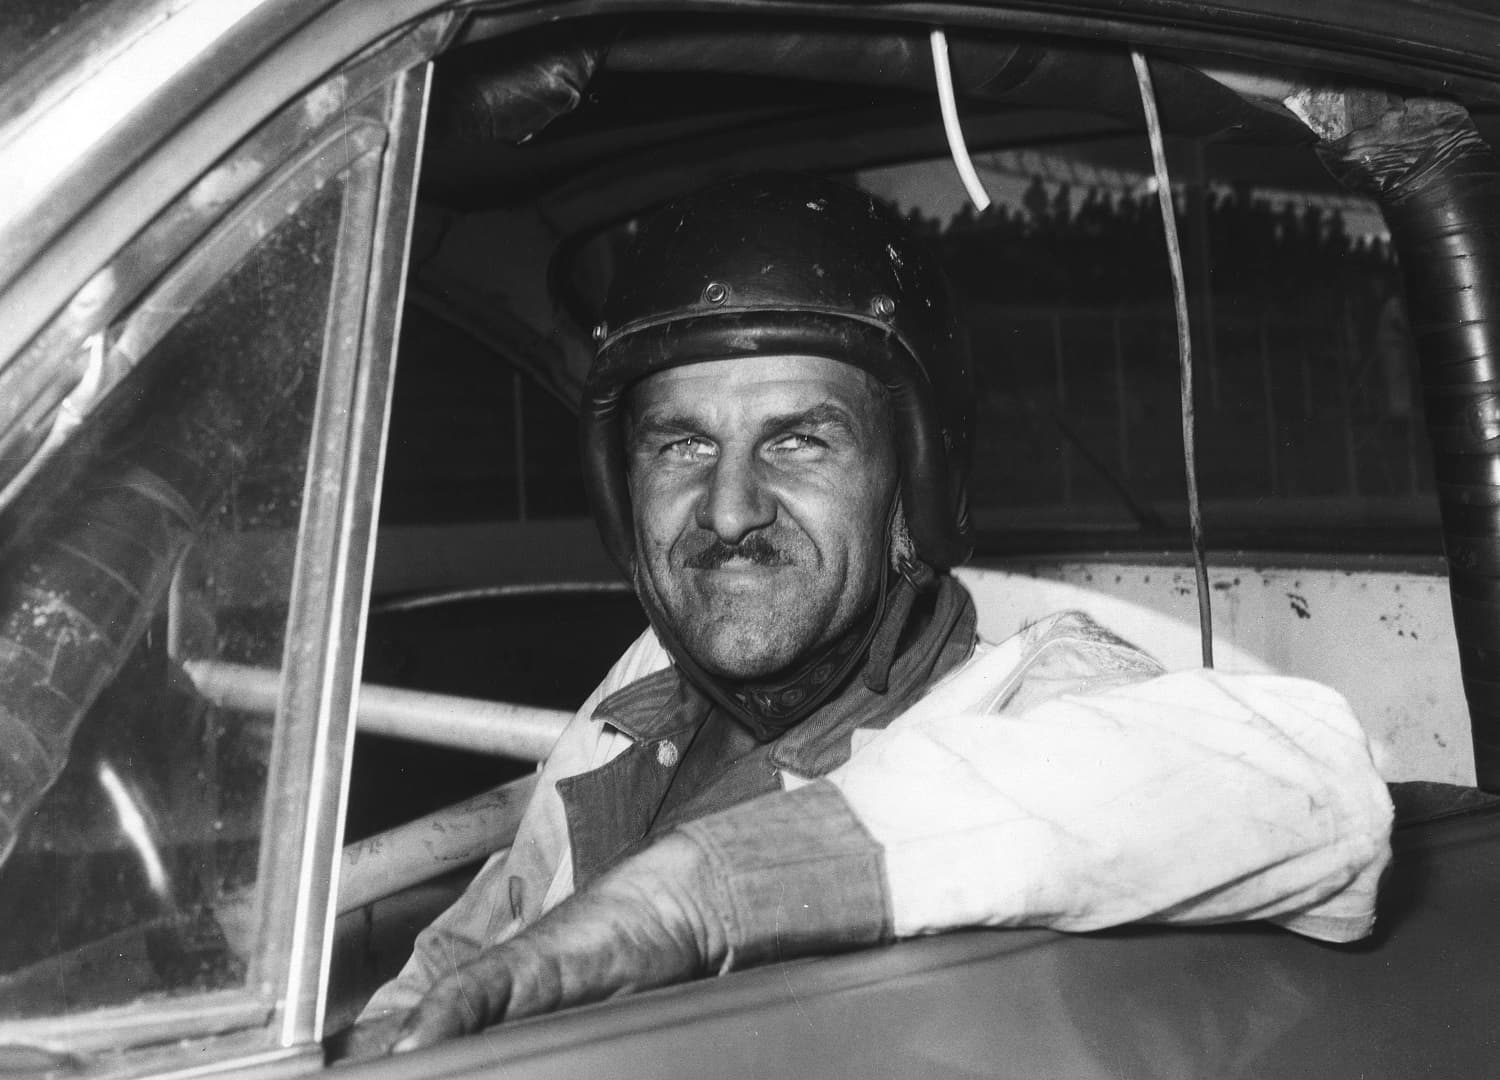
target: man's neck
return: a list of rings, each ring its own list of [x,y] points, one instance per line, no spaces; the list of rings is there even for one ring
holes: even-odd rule
[[[661,616],[648,589],[637,589],[657,634],[685,678],[761,742],[771,741],[797,725],[849,686],[856,676],[862,674],[865,688],[882,695],[898,656],[910,646],[930,619],[942,579],[929,573],[919,578],[920,584],[890,572],[870,609],[842,635],[781,676],[765,680],[733,681],[709,674],[687,653]]]
[[[796,668],[770,679],[738,682],[716,680],[734,707],[726,709],[730,716],[744,725],[762,742],[774,739],[814,711],[835,694],[851,679],[865,657],[889,606],[882,600],[872,605],[844,634],[816,651]]]

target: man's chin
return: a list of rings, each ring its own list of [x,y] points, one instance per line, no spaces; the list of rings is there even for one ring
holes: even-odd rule
[[[809,603],[813,583],[796,574],[761,568],[752,573],[705,573],[661,608],[679,641],[701,668],[713,676],[732,681],[769,681],[800,664],[817,644],[830,615],[818,602]]]
[[[805,650],[792,643],[779,642],[769,643],[763,640],[748,640],[737,635],[727,639],[685,642],[684,645],[697,663],[709,674],[732,682],[755,682],[771,680],[794,666],[799,657]]]

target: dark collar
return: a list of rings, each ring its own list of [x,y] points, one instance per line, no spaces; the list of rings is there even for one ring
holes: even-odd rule
[[[884,692],[872,690],[860,678],[851,679],[838,694],[773,741],[772,760],[802,776],[820,775],[847,759],[849,738],[855,728],[880,729],[917,701],[933,683],[973,654],[977,616],[968,591],[951,576],[943,575],[925,602],[921,627],[902,647],[890,670],[888,685]],[[650,744],[695,730],[714,703],[675,665],[639,679],[605,698],[595,711],[594,718],[610,724],[639,744]]]
[[[658,639],[686,680],[763,743],[771,741],[807,717],[836,694],[860,665],[886,614],[891,574],[889,565],[883,565],[879,590],[874,601],[849,630],[789,674],[772,683],[736,683],[716,676],[706,671],[682,645],[660,605],[647,576],[638,564],[635,583],[636,594]]]
[[[938,577],[934,591],[923,595],[913,619],[920,620],[903,644],[879,690],[873,688],[865,678],[854,678],[841,692],[774,742],[771,760],[801,776],[820,776],[848,760],[851,752],[850,738],[855,730],[881,730],[918,701],[933,684],[972,655],[976,642],[977,617],[971,596],[952,576]]]

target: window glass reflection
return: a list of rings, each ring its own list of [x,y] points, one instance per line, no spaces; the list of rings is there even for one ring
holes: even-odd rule
[[[256,950],[257,884],[273,727],[271,711],[241,712],[210,704],[194,684],[193,666],[229,662],[279,669],[344,187],[336,180],[281,222],[175,323],[0,523],[0,799],[0,1017],[55,1016],[144,999],[242,985]]]

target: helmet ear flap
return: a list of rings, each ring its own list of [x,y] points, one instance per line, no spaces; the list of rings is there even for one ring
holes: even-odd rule
[[[601,393],[585,395],[580,427],[580,450],[587,501],[606,550],[626,578],[633,580],[635,544],[624,439],[626,401],[624,386],[615,386]]]
[[[899,463],[901,496],[909,533],[919,556],[936,569],[946,569],[965,562],[972,550],[966,511],[960,521],[954,516],[949,480],[952,474],[944,434],[936,419],[937,413],[929,389],[922,380],[902,378],[884,380],[890,400]],[[960,497],[967,508],[960,476]]]

